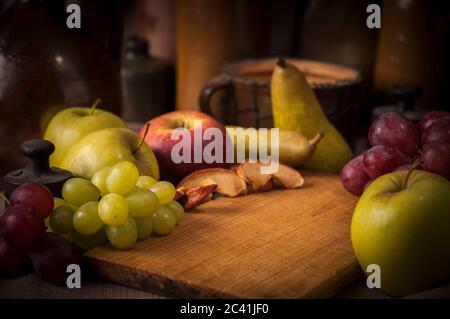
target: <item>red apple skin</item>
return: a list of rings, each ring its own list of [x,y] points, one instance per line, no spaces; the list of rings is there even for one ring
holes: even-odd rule
[[[202,135],[207,128],[217,128],[221,130],[223,134],[223,154],[226,154],[227,137],[226,130],[223,124],[212,117],[204,113],[196,111],[174,111],[169,113],[164,114],[149,121],[150,125],[149,130],[145,139],[146,142],[154,152],[157,158],[160,170],[161,178],[159,179],[169,181],[175,185],[186,176],[197,170],[208,168],[229,168],[229,163],[205,163],[202,158],[202,163],[193,163],[194,159],[194,133],[193,124],[194,120],[202,120]],[[171,140],[172,130],[185,126],[190,131],[191,139],[191,163],[174,163],[171,157],[172,147],[178,143],[178,140]],[[211,142],[210,140],[202,140],[203,148]],[[140,131],[141,136],[145,134],[146,124]],[[227,160],[224,157],[224,162]]]

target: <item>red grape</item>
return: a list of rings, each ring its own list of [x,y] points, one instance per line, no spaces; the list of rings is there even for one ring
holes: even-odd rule
[[[15,204],[14,206],[10,206],[0,221],[0,235],[11,244],[23,248],[31,247],[35,242],[45,231],[44,219],[34,208],[26,204]]]
[[[372,146],[382,145],[392,147],[397,149],[406,155],[413,155],[419,142],[419,137],[418,132],[414,124],[399,114],[398,113],[390,112],[391,113],[386,113],[378,117],[372,124],[369,130],[369,139]]]
[[[395,172],[398,171],[403,171],[407,170],[406,171],[410,170],[413,165],[408,163],[409,164],[405,164],[401,165],[394,170]],[[421,165],[418,165],[413,169],[418,170],[422,170]]]
[[[13,192],[10,197],[10,205],[12,206],[19,203],[25,203],[33,207],[41,214],[44,219],[49,216],[52,212],[54,203],[52,194],[49,189],[42,185],[38,183],[34,182],[30,182],[22,185],[17,188]]]
[[[374,180],[369,180],[364,186],[363,192],[364,191],[370,186],[370,185],[373,181]]]
[[[370,149],[364,153],[363,163],[365,171],[369,175],[372,180],[380,176],[393,171],[395,168],[408,162],[408,157],[403,154],[398,150],[394,148],[390,147],[382,146],[375,146]]]
[[[422,146],[429,144],[434,141],[446,142],[450,143],[450,120],[437,120],[430,126],[428,128],[423,134],[422,137]]]
[[[417,126],[418,129],[421,135],[422,134],[437,120],[450,119],[450,112],[442,111],[430,111],[425,114],[418,123]]]
[[[450,142],[444,142],[434,141],[424,146],[421,156],[422,164],[422,168],[427,171],[443,176],[450,180]]]
[[[80,265],[81,261],[81,253],[79,249],[71,243],[59,235],[55,233],[46,232],[39,240],[30,255],[33,266],[38,275],[43,279],[51,284],[60,285],[66,284],[66,280],[68,275],[67,270],[67,265],[74,264]]]
[[[345,189],[349,192],[357,196],[361,195],[363,191],[365,186],[370,180],[370,178],[365,171],[363,165],[363,155],[359,155],[347,163],[342,170],[341,175],[341,181]]]
[[[28,254],[23,250],[10,244],[0,236],[0,275],[7,277],[13,277],[22,274],[26,270],[30,260]]]

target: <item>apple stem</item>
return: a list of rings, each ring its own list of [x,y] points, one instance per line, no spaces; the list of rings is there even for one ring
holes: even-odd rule
[[[420,158],[419,158],[415,160],[408,171],[408,172],[405,178],[403,185],[403,189],[406,189],[408,181],[412,173],[421,163],[421,162]]]
[[[95,111],[98,105],[99,104],[103,101],[101,100],[103,99],[99,98],[97,99],[96,99],[92,106],[90,110],[89,115],[93,115],[93,114]]]
[[[140,141],[136,148],[135,149],[132,153],[134,154],[142,145],[144,142],[149,130],[150,124],[150,123],[149,121],[146,125],[145,131],[143,136],[142,136]]]
[[[0,198],[2,198],[7,204],[8,206],[10,203],[7,197],[1,192],[0,193]]]

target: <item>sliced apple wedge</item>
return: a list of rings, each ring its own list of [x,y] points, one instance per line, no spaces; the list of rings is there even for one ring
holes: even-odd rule
[[[280,163],[278,171],[272,174],[261,174],[261,168],[265,165],[260,162],[253,163],[245,162],[238,165],[235,170],[238,176],[240,176],[244,181],[252,186],[253,191],[259,191],[257,190],[265,191],[269,190],[278,185],[288,189],[298,188],[304,185],[304,179],[299,171],[288,166]]]
[[[261,168],[265,165],[259,162],[255,163],[246,162],[235,166],[230,169],[214,168],[198,170],[185,177],[177,186],[175,199],[183,205],[186,210],[192,208],[212,199],[214,192],[229,197],[234,197],[248,193],[247,183],[252,191],[269,191],[277,186],[289,189],[302,187],[304,180],[300,172],[286,165],[280,164],[277,172],[272,174],[261,174]]]
[[[196,187],[204,185],[205,181],[209,181],[209,183],[215,183],[217,186],[215,192],[228,197],[235,197],[247,193],[246,183],[235,173],[232,170],[219,168],[211,168],[209,169],[204,169],[196,171],[185,177],[177,186],[177,190],[180,192],[187,192]]]
[[[300,172],[297,170],[286,165],[280,164],[279,170],[274,174],[273,173],[273,178],[275,182],[279,182],[285,187],[283,188],[291,189],[298,188],[302,187],[304,183],[304,179]]]
[[[199,186],[189,190],[185,194],[185,199],[183,203],[184,209],[187,210],[194,207],[206,202],[212,199],[213,193],[217,188],[217,184],[213,183],[206,183],[206,184]]]
[[[267,189],[268,182],[271,185],[272,174],[261,174],[261,163],[252,163],[246,162],[238,165],[235,170],[237,175],[243,179],[246,183],[251,185],[253,191],[257,191],[263,188]]]

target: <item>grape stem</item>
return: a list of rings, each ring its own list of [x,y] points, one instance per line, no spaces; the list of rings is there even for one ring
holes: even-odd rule
[[[0,193],[0,198],[2,198],[7,204],[8,206],[10,203],[7,197],[1,192]]]
[[[404,180],[403,187],[403,189],[405,189],[407,188],[407,184],[410,177],[412,173],[421,163],[421,162],[420,158],[417,158],[413,163],[409,169],[407,174]]]
[[[145,131],[143,136],[142,136],[140,141],[136,148],[135,149],[132,153],[134,154],[142,145],[144,142],[149,130],[150,124],[150,123],[149,121],[146,125]]]
[[[93,115],[93,114],[95,111],[98,105],[99,104],[103,101],[101,100],[103,99],[99,98],[97,99],[96,99],[92,106],[90,110],[89,115]]]

